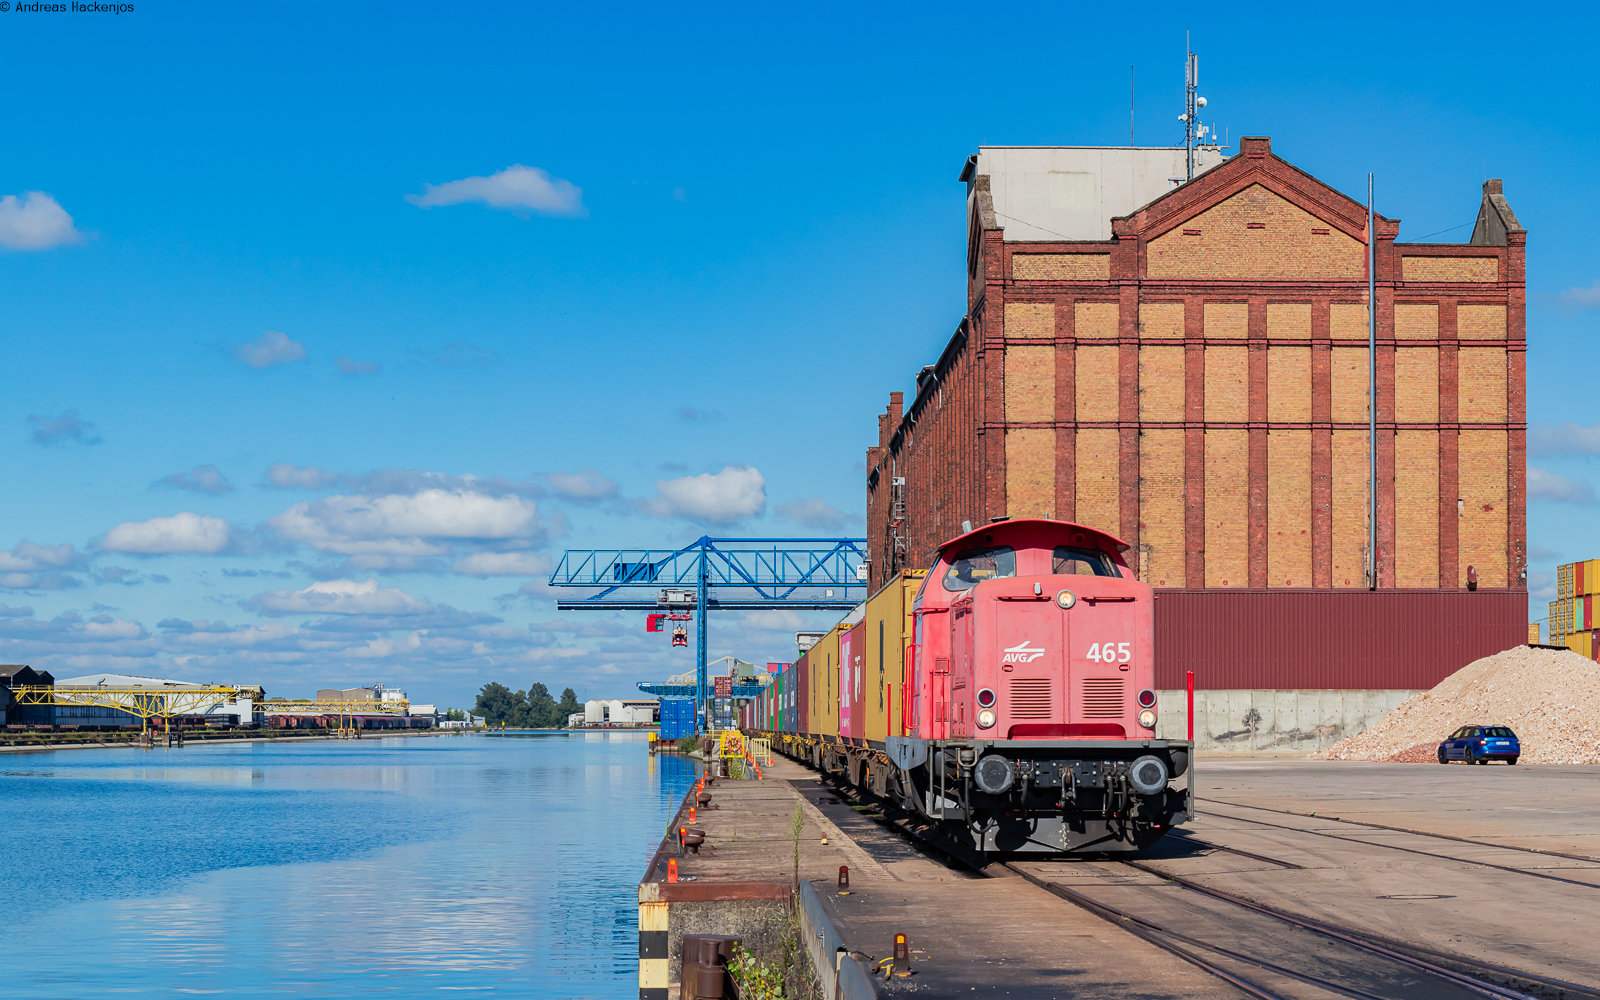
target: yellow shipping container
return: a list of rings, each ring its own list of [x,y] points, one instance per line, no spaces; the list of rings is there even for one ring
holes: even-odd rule
[[[839,660],[840,638],[849,627],[841,623],[828,632],[808,653],[811,727],[808,731],[827,737],[837,737],[839,730]]]
[[[1583,632],[1569,635],[1565,643],[1568,648],[1587,658],[1592,659],[1592,633]]]
[[[1529,645],[1535,645],[1539,644],[1540,638],[1540,626],[1536,623],[1530,623],[1529,628]]]
[[[890,735],[903,736],[903,708],[902,701],[905,655],[913,634],[911,617],[912,603],[926,570],[902,571],[866,602],[864,642],[866,647],[863,684],[865,737],[869,742],[883,743]]]

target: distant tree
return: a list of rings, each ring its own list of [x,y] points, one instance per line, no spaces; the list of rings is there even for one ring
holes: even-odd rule
[[[569,687],[563,690],[560,701],[557,707],[560,719],[563,724],[568,716],[583,711],[583,705],[579,703],[574,690]]]
[[[446,717],[447,721],[467,721],[467,713],[460,709],[451,708],[447,710]]]
[[[492,682],[483,686],[472,713],[484,717],[489,724],[519,727],[528,725],[529,710],[524,691],[513,691],[498,683]]]
[[[529,689],[527,695],[529,724],[535,727],[553,728],[564,723],[565,718],[559,714],[558,707],[544,683],[535,683]]]

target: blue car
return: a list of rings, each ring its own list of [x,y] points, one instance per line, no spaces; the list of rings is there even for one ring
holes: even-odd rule
[[[1437,752],[1438,763],[1444,764],[1452,760],[1459,760],[1467,763],[1486,764],[1491,760],[1502,760],[1514,766],[1520,754],[1520,742],[1512,730],[1504,726],[1488,726],[1468,725],[1460,728],[1440,743]]]

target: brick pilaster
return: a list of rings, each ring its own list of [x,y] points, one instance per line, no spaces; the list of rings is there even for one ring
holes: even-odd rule
[[[1248,481],[1248,513],[1247,560],[1249,587],[1265,589],[1268,585],[1268,490],[1269,462],[1267,420],[1268,364],[1266,334],[1266,299],[1254,295],[1248,302]]]
[[[1457,346],[1457,300],[1442,297],[1439,302],[1438,419],[1441,426],[1439,433],[1438,497],[1439,505],[1438,540],[1439,567],[1438,584],[1441,589],[1456,589],[1462,584],[1459,555],[1460,517],[1458,510],[1459,484],[1459,430],[1454,426],[1459,420],[1459,350]]]
[[[1056,363],[1056,484],[1055,515],[1058,520],[1076,521],[1076,405],[1075,296],[1066,296],[1057,302],[1055,318]]]
[[[1189,295],[1184,303],[1185,371],[1185,525],[1186,587],[1194,589],[1205,588],[1205,474],[1204,458],[1205,438],[1204,421],[1205,351],[1203,337],[1203,298]]]
[[[1324,297],[1312,301],[1311,346],[1311,421],[1311,502],[1312,587],[1332,588],[1332,351],[1330,339],[1330,300]]]

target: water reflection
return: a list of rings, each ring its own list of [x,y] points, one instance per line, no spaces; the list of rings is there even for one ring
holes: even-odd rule
[[[631,996],[637,971],[636,898],[632,891],[670,814],[693,778],[688,762],[674,756],[651,760],[642,739],[621,733],[552,738],[395,738],[354,743],[187,747],[162,753],[159,766],[140,750],[75,751],[8,760],[0,781],[0,821],[13,850],[28,844],[29,864],[0,866],[0,897],[10,901],[6,988],[22,997],[72,997],[111,993],[407,997],[451,989],[543,997]]]

